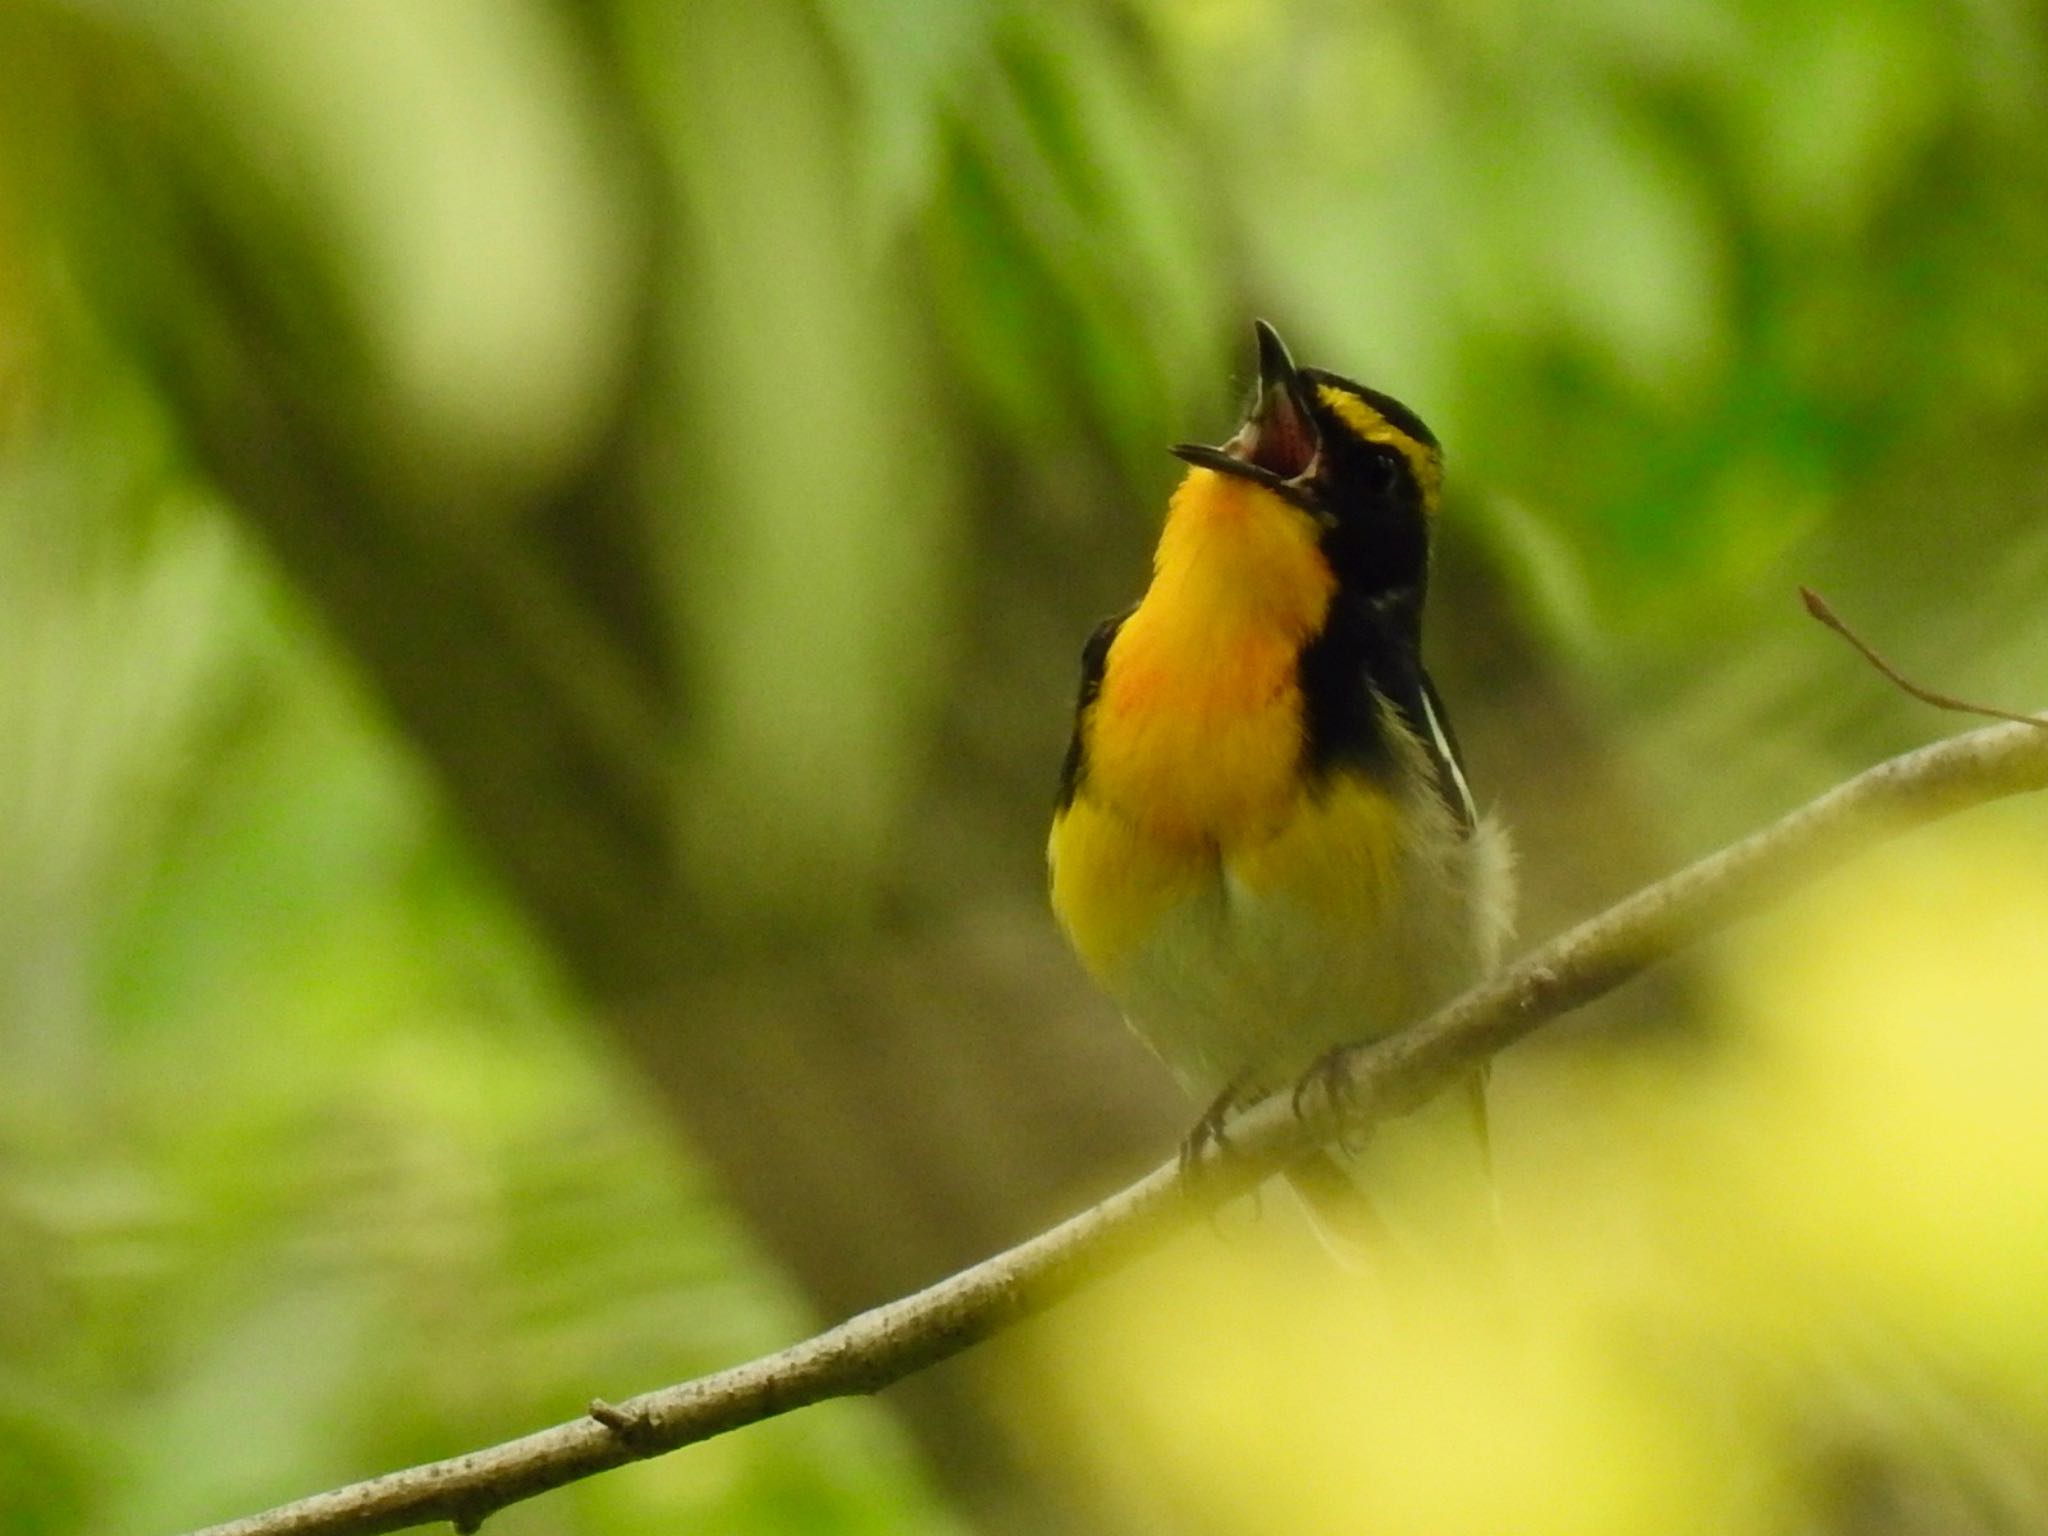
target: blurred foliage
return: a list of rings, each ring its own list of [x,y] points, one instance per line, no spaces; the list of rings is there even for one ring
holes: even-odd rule
[[[1189,1241],[1081,1300],[1061,1322],[1053,1416],[1141,1506],[1169,1488],[1181,1531],[1374,1530],[1391,1536],[1534,1532],[2038,1531],[2048,1524],[2048,1336],[2038,1304],[2048,1269],[2039,1198],[2048,1181],[2048,1135],[2031,1105],[2048,1070],[2048,983],[2036,960],[2048,913],[2048,865],[2012,845],[2009,808],[1864,860],[1727,948],[1728,1047],[1557,1074],[1531,1109],[1503,1188],[1510,1217],[1499,1252],[1458,1263],[1398,1255],[1372,1283],[1304,1259],[1297,1233],[1241,1232],[1227,1251]]]
[[[885,918],[892,852],[929,802],[956,882],[1029,881],[1041,828],[946,798],[974,777],[1035,794],[1056,756],[1078,637],[1135,585],[1177,440],[1224,430],[1250,312],[1274,317],[1303,356],[1394,389],[1448,441],[1457,491],[1446,562],[1498,566],[1508,607],[1604,728],[1674,848],[1705,844],[1932,728],[1795,616],[1804,579],[1941,685],[2023,704],[2048,692],[2048,16],[2025,0],[1400,0],[667,4],[657,0],[0,0],[0,1286],[0,1529],[135,1531],[196,1523],[507,1433],[770,1346],[813,1322],[688,1159],[433,775],[261,537],[205,470],[229,443],[262,485],[349,483],[427,548],[477,556],[529,640],[581,684],[581,722],[683,807],[665,851],[725,943]],[[1402,1330],[1356,1322],[1315,1276],[1148,1271],[1117,1293],[1197,1304],[1078,1335],[1083,1385],[1110,1363],[1131,1399],[1063,1409],[1131,1479],[1248,1530],[1357,1496],[1392,1529],[1501,1529],[1500,1509],[1574,1511],[1556,1529],[2017,1530],[2042,1524],[2038,1212],[2048,1170],[2026,1130],[2044,1075],[2027,946],[2041,929],[2042,816],[2021,808],[1982,846],[1845,883],[1741,955],[1720,1022],[1757,1049],[1618,1089],[1550,1076],[1512,1099],[1508,1205],[1530,1222],[1527,1299],[1507,1312],[1450,1286]],[[753,1431],[500,1517],[507,1529],[917,1530],[949,1526],[887,1421],[852,1406]],[[596,507],[627,507],[635,538],[593,560],[652,571],[651,611],[544,603],[506,550]],[[280,463],[265,419],[201,445],[191,423],[254,378],[253,394],[334,458]],[[1504,803],[1554,765],[1494,753],[1478,767]],[[633,687],[673,670],[679,718],[638,710]],[[366,607],[414,570],[364,572]]]
[[[6,652],[4,965],[0,1027],[9,1087],[0,1107],[0,1529],[26,1531],[175,1529],[562,1418],[599,1388],[619,1396],[767,1350],[806,1330],[810,1320],[676,1153],[643,1093],[581,1028],[555,974],[440,822],[429,789],[290,600],[206,505],[163,504],[163,484],[16,457],[0,491]],[[508,1529],[632,1529],[680,1520],[719,1529],[887,1531],[948,1528],[916,1491],[902,1444],[872,1412],[830,1411],[702,1448],[703,1456],[579,1489],[552,1513],[502,1516]],[[108,422],[75,423],[79,441],[101,441]]]

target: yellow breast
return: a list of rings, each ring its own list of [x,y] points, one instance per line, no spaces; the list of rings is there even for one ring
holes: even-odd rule
[[[1393,800],[1380,786],[1352,775],[1321,786],[1316,793],[1296,792],[1270,835],[1227,844],[1165,837],[1089,795],[1078,796],[1055,820],[1049,847],[1053,908],[1089,972],[1118,994],[1128,962],[1140,955],[1169,919],[1195,906],[1214,909],[1213,953],[1200,960],[1226,969],[1241,961],[1256,969],[1261,957],[1226,953],[1247,939],[1247,924],[1232,919],[1256,912],[1265,932],[1253,943],[1270,944],[1274,922],[1289,923],[1302,950],[1352,946],[1368,933],[1398,892],[1398,818]]]
[[[1196,898],[1217,879],[1220,867],[1216,849],[1197,840],[1164,838],[1147,830],[1092,795],[1079,796],[1056,816],[1048,848],[1052,905],[1057,918],[1087,969],[1114,993],[1123,962],[1147,939],[1167,913]]]
[[[1088,967],[1106,980],[1166,914],[1232,880],[1253,892],[1295,897],[1339,923],[1363,920],[1384,896],[1392,862],[1392,812],[1384,793],[1361,780],[1312,790],[1304,779],[1305,718],[1298,678],[1299,653],[1323,621],[1335,585],[1307,514],[1256,485],[1196,467],[1174,497],[1146,597],[1121,626],[1107,654],[1098,697],[1084,724],[1085,772],[1073,801],[1055,821],[1050,850],[1054,909]]]

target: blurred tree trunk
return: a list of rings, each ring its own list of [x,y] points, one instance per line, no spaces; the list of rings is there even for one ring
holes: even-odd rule
[[[1046,726],[1004,778],[939,777],[888,882],[902,911],[927,915],[825,942],[801,931],[743,945],[677,858],[671,749],[689,730],[648,530],[688,509],[647,505],[643,459],[672,406],[652,342],[673,322],[648,262],[639,333],[649,342],[592,454],[542,502],[469,515],[414,485],[370,425],[375,380],[362,368],[316,227],[237,165],[177,79],[121,38],[76,31],[44,74],[75,96],[43,103],[77,135],[75,242],[96,303],[151,377],[199,465],[319,612],[441,781],[448,805],[626,1051],[665,1096],[679,1128],[826,1321],[902,1293],[1026,1235],[1169,1150],[1180,1113],[1168,1089],[1067,962],[1030,886],[1061,737],[1071,657],[1048,658],[1036,694]],[[1025,1464],[1003,1404],[1015,1389],[1015,1360],[990,1347],[891,1394],[944,1486],[989,1531],[1097,1531],[1105,1518],[1056,1457]],[[1059,576],[1009,557],[976,562],[986,584],[969,610],[1014,614],[1063,589]],[[987,864],[1009,873],[962,915],[956,897]],[[995,829],[1025,852],[1004,856],[963,842],[964,829]],[[983,670],[962,705],[1019,680]],[[956,744],[986,727],[955,713],[941,729]],[[970,638],[959,666],[990,668]]]

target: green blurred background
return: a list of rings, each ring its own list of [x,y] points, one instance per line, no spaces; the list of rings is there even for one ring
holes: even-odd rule
[[[0,0],[0,1531],[171,1531],[503,1436],[767,1349],[1017,1239],[1167,1153],[1186,1113],[1061,950],[1040,894],[1043,829],[1083,635],[1136,591],[1181,440],[1223,436],[1250,368],[1249,316],[1271,317],[1300,356],[1393,390],[1444,437],[1453,481],[1430,641],[1481,790],[1519,832],[1530,939],[1947,723],[1901,700],[1797,610],[1807,581],[1924,678],[2018,706],[2048,695],[2048,16],[2025,0],[1340,0],[993,4],[940,0]],[[1018,1402],[1042,1360],[1012,1339],[869,1403],[813,1411],[508,1511],[494,1531],[1118,1531],[1148,1528]],[[1698,1016],[1696,982],[1645,987],[1606,1010],[1612,1040]],[[1847,1499],[1798,1529],[1914,1530]],[[1503,1147],[1542,1070],[1504,1069]]]

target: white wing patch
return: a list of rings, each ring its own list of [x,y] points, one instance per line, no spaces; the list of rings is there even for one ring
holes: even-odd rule
[[[1438,759],[1447,766],[1463,810],[1463,819],[1467,826],[1477,825],[1478,819],[1477,808],[1460,764],[1440,721],[1429,690],[1426,686],[1419,691],[1425,719],[1430,733],[1434,752]]]

